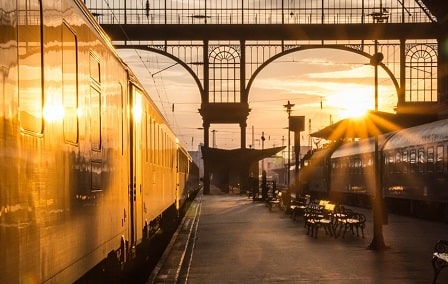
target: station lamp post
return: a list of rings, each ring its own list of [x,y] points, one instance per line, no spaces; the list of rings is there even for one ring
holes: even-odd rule
[[[374,134],[374,176],[375,174],[374,183],[373,210],[373,238],[369,246],[369,249],[376,250],[382,250],[386,248],[384,240],[383,232],[382,227],[384,215],[383,209],[384,205],[382,190],[381,175],[380,166],[381,168],[381,160],[379,156],[378,141],[378,130],[374,128],[375,133]],[[383,54],[378,52],[378,42],[376,39],[374,42],[374,47],[375,51],[370,60],[370,65],[374,65],[374,94],[375,114],[377,117],[378,111],[378,65],[381,65],[384,57]]]
[[[261,139],[262,143],[261,141],[262,145],[262,150],[264,150],[264,144],[265,140],[264,131],[262,133]],[[265,169],[264,168],[264,157],[261,162],[262,166],[262,171],[263,173]]]
[[[289,100],[288,99],[288,103],[286,105],[282,105],[286,108],[286,111],[288,115],[288,142],[287,161],[287,186],[289,190],[290,180],[290,134],[289,121],[291,116],[292,106],[293,108],[295,104],[291,104]]]

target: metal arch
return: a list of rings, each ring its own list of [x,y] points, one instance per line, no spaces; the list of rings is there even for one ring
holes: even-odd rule
[[[410,57],[411,59],[415,58],[414,55],[417,54],[421,54],[425,53],[431,56],[431,61],[433,57],[438,58],[438,51],[435,45],[436,44],[422,43],[414,43],[412,44],[408,44],[406,47],[406,56]]]
[[[237,61],[237,58],[241,58],[241,48],[240,46],[230,45],[211,45],[213,46],[209,46],[209,50],[208,54],[209,58],[218,59],[216,58],[221,57],[221,60],[225,58],[221,56],[223,55],[221,54],[226,54],[232,57],[232,60]]]
[[[206,101],[205,97],[205,94],[203,86],[199,78],[195,72],[191,69],[189,65],[177,57],[160,49],[155,48],[153,47],[138,45],[125,45],[121,46],[115,45],[117,46],[113,46],[117,49],[136,49],[148,51],[156,53],[167,57],[173,60],[180,65],[185,68],[185,69],[192,77],[196,83],[199,89],[201,96],[201,101],[204,102]]]
[[[337,49],[356,53],[365,57],[370,58],[372,55],[361,50],[362,49],[356,49],[349,46],[351,45],[301,45],[297,47],[290,48],[284,51],[273,56],[266,61],[261,64],[253,73],[248,81],[247,86],[245,90],[246,100],[248,100],[248,95],[252,84],[258,74],[269,64],[279,58],[288,54],[305,50],[314,49],[320,49],[324,48]],[[390,77],[395,87],[398,98],[400,95],[400,87],[398,82],[395,76],[389,68],[383,63],[379,64]]]

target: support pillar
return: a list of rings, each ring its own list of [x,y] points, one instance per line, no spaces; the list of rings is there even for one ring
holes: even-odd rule
[[[245,149],[246,147],[246,134],[247,124],[244,120],[244,122],[240,122],[240,131],[241,142],[240,147],[241,149]]]
[[[210,167],[209,162],[207,159],[203,159],[204,170],[203,185],[203,193],[205,194],[209,194],[210,192]],[[210,124],[209,122],[205,122],[203,123],[204,133],[204,147],[208,149],[209,147],[209,134]]]
[[[438,41],[438,71],[437,69],[438,75],[438,100],[441,105],[445,105],[448,101],[448,35],[441,37]],[[443,118],[448,117],[448,111],[443,109],[442,114]]]

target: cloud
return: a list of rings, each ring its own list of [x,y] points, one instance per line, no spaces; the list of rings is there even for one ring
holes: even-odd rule
[[[337,70],[324,72],[314,73],[310,73],[306,76],[311,79],[327,79],[338,80],[360,78],[373,78],[374,74],[374,71],[372,66],[358,66],[349,69],[341,70]]]

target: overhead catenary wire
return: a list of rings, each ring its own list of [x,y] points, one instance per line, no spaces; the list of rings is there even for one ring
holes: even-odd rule
[[[138,63],[142,63],[144,68],[147,73],[152,79],[157,96],[159,100],[159,104],[161,105],[161,109],[163,114],[167,119],[170,117],[172,122],[170,126],[175,130],[177,135],[182,136],[182,128],[178,126],[177,118],[175,114],[174,107],[175,104],[169,101],[165,90],[164,92],[166,99],[162,99],[161,93],[159,85],[161,84],[163,89],[165,89],[164,85],[164,81],[162,75],[160,78],[161,83],[157,83],[154,77],[154,75],[158,74],[169,68],[179,63],[173,64],[158,71],[154,73],[151,72],[147,64],[148,63],[152,63],[148,60],[145,60],[142,56],[137,49],[134,49],[136,55],[138,59]],[[118,19],[110,5],[108,0],[104,0],[105,3],[115,21],[119,26],[126,39],[130,40],[129,36]],[[172,110],[170,116],[169,113],[170,113],[167,108]],[[156,64],[160,64],[157,61]]]

